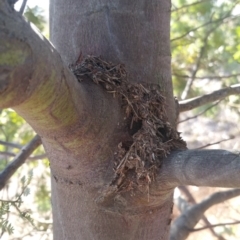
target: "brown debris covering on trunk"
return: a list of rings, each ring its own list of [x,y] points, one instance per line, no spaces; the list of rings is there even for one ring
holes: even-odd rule
[[[142,83],[135,84],[127,81],[127,72],[122,64],[115,65],[105,61],[98,57],[88,55],[85,59],[79,60],[74,64],[69,67],[80,82],[81,76],[86,75],[90,77],[95,84],[100,84],[105,90],[121,99],[123,108],[126,115],[126,121],[129,122],[129,131],[132,138],[132,142],[120,142],[115,153],[115,167],[114,169],[116,176],[111,185],[117,185],[118,190],[129,190],[135,187],[142,188],[148,186],[154,179],[156,172],[161,166],[163,160],[172,150],[181,150],[186,149],[186,143],[181,139],[180,135],[170,124],[167,118],[165,106],[166,105],[164,96],[161,93],[160,87],[157,85]]]

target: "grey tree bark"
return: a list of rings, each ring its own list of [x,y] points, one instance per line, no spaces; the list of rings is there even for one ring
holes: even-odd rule
[[[89,54],[100,56],[111,62],[125,64],[129,75],[129,79],[133,82],[144,82],[159,83],[164,90],[168,105],[168,112],[169,118],[174,124],[175,116],[175,111],[171,80],[169,28],[171,1],[160,1],[156,0],[144,1],[82,1],[72,0],[67,2],[62,0],[53,0],[50,7],[51,25],[51,40],[66,64],[73,63],[78,57],[81,52],[82,56]],[[81,164],[78,169],[75,163],[75,171],[83,185],[66,187],[66,183],[56,183],[53,179],[53,199],[54,229],[55,239],[151,239],[167,239],[168,235],[172,202],[172,189],[166,189],[164,196],[157,188],[148,201],[147,196],[139,193],[134,198],[128,194],[122,194],[115,197],[103,208],[100,204],[99,196],[110,179],[111,173],[108,167],[111,163],[111,155],[105,160],[105,164],[96,165],[96,159],[105,155],[102,148],[101,152],[84,160],[83,153],[78,153],[81,159]],[[95,162],[91,172],[82,174],[84,162]]]

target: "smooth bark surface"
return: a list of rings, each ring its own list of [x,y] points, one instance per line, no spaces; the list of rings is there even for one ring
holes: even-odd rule
[[[73,63],[81,55],[93,54],[97,56],[101,55],[104,59],[116,63],[124,63],[128,72],[130,81],[135,82],[159,83],[164,92],[168,106],[167,110],[170,121],[174,124],[175,118],[175,111],[171,80],[169,30],[171,1],[166,0],[162,1],[154,0],[148,1],[144,0],[138,1],[85,1],[71,0],[67,2],[62,0],[52,0],[50,9],[51,31],[51,40],[67,64]],[[114,194],[109,197],[105,197],[105,192],[112,178],[112,154],[104,155],[102,151],[98,156],[91,157],[92,149],[85,148],[86,154],[82,155],[83,150],[79,151],[79,167],[76,172],[77,178],[73,181],[69,171],[64,176],[52,165],[54,233],[57,240],[66,239],[88,239],[135,239],[142,240],[167,239],[168,235],[172,202],[172,188],[164,188],[156,184],[152,186],[149,193],[133,192]],[[96,165],[96,157],[104,159],[107,164],[100,167]],[[70,180],[74,182],[79,181],[79,186],[72,184],[71,188],[65,186]],[[69,165],[78,165],[76,160]]]
[[[184,151],[175,152],[171,153],[164,162],[159,174],[159,180],[157,181],[162,181],[169,185],[169,186],[174,187],[181,185],[185,185],[206,186],[213,187],[240,188],[240,155],[237,153],[232,153],[228,151],[224,150],[188,150]]]
[[[131,82],[145,82],[158,83],[165,92],[168,105],[168,113],[170,121],[175,118],[175,112],[171,78],[171,69],[170,36],[170,16],[171,2],[168,0],[159,0],[121,1],[117,0],[111,1],[105,0],[101,1],[95,0],[88,1],[82,0],[70,0],[67,5],[65,0],[50,0],[50,22],[51,40],[65,62],[68,64],[75,62],[79,55],[93,55],[100,56],[109,61],[116,63],[122,63],[126,66]]]

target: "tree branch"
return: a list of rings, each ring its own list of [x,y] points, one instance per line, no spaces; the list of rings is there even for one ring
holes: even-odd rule
[[[233,189],[235,190],[230,190],[222,192],[218,192],[211,195],[211,196],[204,200],[200,203],[193,206],[189,208],[174,221],[171,227],[170,238],[170,240],[185,240],[190,233],[191,232],[192,232],[194,227],[202,217],[205,211],[214,205],[218,204],[222,202],[230,199],[240,195],[240,189]]]
[[[220,22],[226,19],[230,20],[232,19],[236,19],[240,16],[238,15],[232,16],[228,14],[224,16],[213,21],[211,20],[203,24],[198,26],[198,27],[192,29],[183,34],[182,35],[175,38],[171,39],[171,42],[173,42],[181,39],[188,35],[190,32],[194,32],[198,30],[199,30],[199,29],[211,24]]]
[[[185,8],[188,8],[196,5],[201,4],[205,2],[208,2],[210,0],[202,0],[198,1],[188,4],[182,6],[171,10],[171,12],[179,11]]]
[[[240,155],[236,154],[223,150],[187,150],[185,151],[180,151],[172,153],[165,159],[161,168],[158,176],[157,181],[166,183],[170,187],[174,187],[182,185],[209,186],[210,187],[223,187],[236,188],[240,187]]]
[[[75,86],[69,86],[71,81],[76,82],[75,77],[63,63],[60,56],[53,47],[38,31],[34,31],[21,15],[15,12],[9,12],[8,9],[1,5],[0,14],[0,41],[1,45],[0,54],[0,107],[3,108],[11,107],[25,117],[28,121],[34,118],[34,122],[39,126],[44,127],[57,124],[57,120],[61,119],[61,125],[63,125],[63,120],[68,121],[74,118],[75,110],[71,88]],[[82,89],[78,86],[78,90],[83,93]],[[69,114],[69,110],[72,110],[71,115]],[[66,112],[65,116],[62,115]]]
[[[24,147],[20,144],[14,143],[3,141],[0,140],[0,145],[3,145],[8,147],[20,149]],[[36,160],[43,159],[47,157],[48,156],[44,153],[45,154],[42,154],[34,156],[29,156],[28,159],[31,160]],[[16,156],[16,154],[11,152],[6,152],[0,151],[0,155],[14,157]]]
[[[231,136],[227,139],[224,139],[219,141],[207,144],[197,148],[195,149],[203,149],[207,147],[221,143],[227,141],[231,140],[235,138],[235,136]]]
[[[212,108],[218,105],[221,101],[220,99],[219,101],[218,101],[205,109],[205,110],[202,111],[198,114],[191,117],[189,117],[185,119],[178,122],[178,124],[182,123],[187,121],[198,117],[205,113]]]
[[[68,67],[69,63],[65,64],[56,50],[39,32],[33,30],[20,14],[9,10],[9,7],[5,1],[0,6],[0,78],[0,108],[4,108],[11,107],[29,123],[38,134],[42,137],[43,141],[49,140],[59,148],[59,144],[63,148],[78,150],[84,133],[84,138],[89,140],[87,144],[92,145],[94,140],[97,144],[96,138],[98,134],[102,141],[107,140],[116,127],[122,117],[119,104],[117,98],[113,99],[112,95],[104,91],[102,87],[92,82],[87,76],[82,76],[83,80],[80,84]],[[111,124],[107,126],[105,121],[111,118]]]
[[[17,170],[17,169],[23,165],[25,161],[32,153],[37,147],[41,145],[41,139],[37,134],[27,145],[23,147],[13,160],[0,174],[0,190],[2,190],[6,184],[7,182],[11,177]]]
[[[209,230],[212,234],[214,236],[218,239],[221,240],[226,240],[226,239],[216,233],[212,227],[214,225],[211,225],[211,224],[205,215],[203,213],[202,219],[206,226],[203,228],[209,229]],[[191,193],[186,186],[179,186],[178,188],[188,199],[192,204],[196,204],[196,201]],[[185,207],[185,209],[184,212],[186,209]]]
[[[209,36],[213,33],[218,26],[221,25],[221,22],[220,22],[213,27],[207,31],[202,42],[203,42],[201,47],[195,64],[193,68],[193,70],[191,76],[187,81],[186,85],[182,93],[181,97],[183,100],[186,99],[189,93],[196,76],[200,66],[202,59],[203,56],[207,47],[208,43]]]
[[[232,222],[217,224],[213,224],[209,226],[202,227],[200,228],[192,229],[191,232],[194,232],[204,230],[210,228],[219,227],[220,226],[233,225],[240,224],[240,221],[234,221],[236,222]]]
[[[186,111],[191,110],[198,107],[214,101],[222,99],[231,95],[235,95],[240,94],[240,84],[236,84],[227,88],[221,89],[205,95],[198,97],[181,101],[179,103],[179,111],[182,112]]]
[[[47,158],[47,155],[45,154],[40,154],[42,155],[30,156],[27,158],[30,160],[37,160]],[[0,155],[4,156],[15,157],[16,155],[15,153],[9,152],[3,151],[5,152],[1,151],[0,150]]]
[[[23,0],[21,7],[19,11],[20,14],[23,15],[27,2],[27,0]]]
[[[21,149],[23,146],[20,144],[15,143],[7,142],[0,140],[0,145],[2,145],[13,148]]]
[[[195,76],[195,79],[214,79],[212,80],[217,79],[226,79],[234,77],[236,77],[240,76],[240,73],[238,73],[236,74],[224,75],[220,76],[214,75],[216,76],[209,76],[199,77]],[[191,78],[191,76],[185,75],[181,75],[173,72],[173,76],[175,76],[179,78]]]

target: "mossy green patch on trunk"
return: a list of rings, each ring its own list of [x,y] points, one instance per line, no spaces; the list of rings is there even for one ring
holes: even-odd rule
[[[4,66],[13,67],[18,66],[22,64],[26,61],[27,57],[30,56],[30,52],[28,49],[24,48],[23,49],[21,45],[19,48],[19,45],[12,43],[7,43],[5,40],[4,43],[0,43],[1,46],[4,51],[0,51],[0,65]]]

